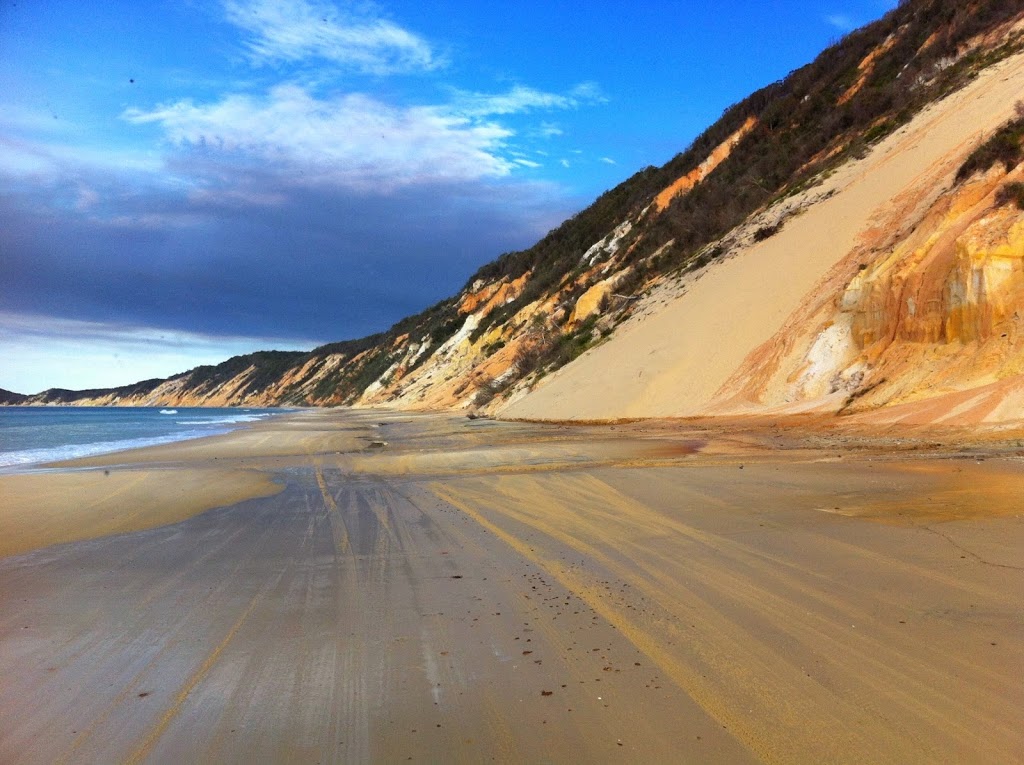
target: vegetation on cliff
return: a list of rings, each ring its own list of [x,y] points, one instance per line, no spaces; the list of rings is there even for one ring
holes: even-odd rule
[[[9,391],[5,389],[0,389],[0,405],[15,406],[23,404],[27,401],[29,397],[25,395]]]
[[[958,170],[955,182],[961,183],[973,175],[987,171],[997,164],[1001,164],[1006,172],[1013,171],[1024,159],[1024,100],[1016,103],[1017,117],[1004,125],[970,154]]]

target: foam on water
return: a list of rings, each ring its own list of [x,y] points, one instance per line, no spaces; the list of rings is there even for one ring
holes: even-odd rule
[[[147,408],[0,407],[0,472],[13,472],[42,464],[222,434],[248,423],[256,422],[279,412],[254,410],[206,409],[159,410]]]
[[[0,468],[21,467],[73,459],[187,440],[229,432],[225,429],[217,431],[206,430],[200,431],[190,431],[164,437],[142,438],[79,444],[71,444],[47,448],[33,449],[0,453]]]
[[[250,414],[246,415],[240,415],[232,417],[228,417],[212,419],[198,419],[176,420],[176,424],[184,425],[197,423],[216,424],[232,424],[239,423],[254,422],[273,415],[267,414]]]

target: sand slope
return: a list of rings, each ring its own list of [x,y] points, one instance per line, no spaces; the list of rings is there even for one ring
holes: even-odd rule
[[[690,278],[665,306],[656,305],[666,294],[655,293],[647,312],[620,328],[610,340],[554,375],[501,413],[506,417],[538,419],[584,419],[691,415],[701,413],[753,351],[777,334],[791,316],[812,298],[832,268],[855,248],[881,233],[873,228],[884,221],[890,226],[896,210],[908,226],[918,220],[946,187],[963,158],[982,138],[1012,116],[1015,101],[1024,93],[1024,55],[1017,55],[985,71],[974,83],[927,110],[876,147],[866,159],[846,166],[810,193],[817,195],[835,193],[787,222],[781,232]]]

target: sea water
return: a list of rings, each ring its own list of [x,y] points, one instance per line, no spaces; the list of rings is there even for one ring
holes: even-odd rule
[[[0,470],[8,471],[43,463],[118,451],[225,433],[252,422],[281,413],[280,409],[107,407],[0,407]]]

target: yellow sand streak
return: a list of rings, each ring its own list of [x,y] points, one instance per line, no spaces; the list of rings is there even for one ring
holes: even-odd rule
[[[332,514],[332,528],[336,549],[342,554],[348,553],[350,549],[350,542],[348,532],[342,515],[336,502],[327,485],[323,474],[322,465],[318,463],[315,467],[315,476],[326,507]]]
[[[603,618],[611,624],[635,646],[646,655],[677,684],[691,694],[698,680],[694,672],[669,652],[663,649],[656,638],[630,621],[623,619],[616,609],[595,593],[583,579],[568,571],[555,560],[542,555],[529,545],[490,521],[468,504],[458,499],[454,494],[441,484],[432,484],[431,489],[435,494],[459,509],[504,542],[524,558],[541,567],[564,587],[572,592]],[[740,722],[729,711],[726,706],[709,697],[693,698],[713,717],[721,722],[736,724]],[[595,549],[580,544],[578,540],[574,543],[578,549],[596,557],[600,556]],[[763,757],[769,753],[753,750]]]

